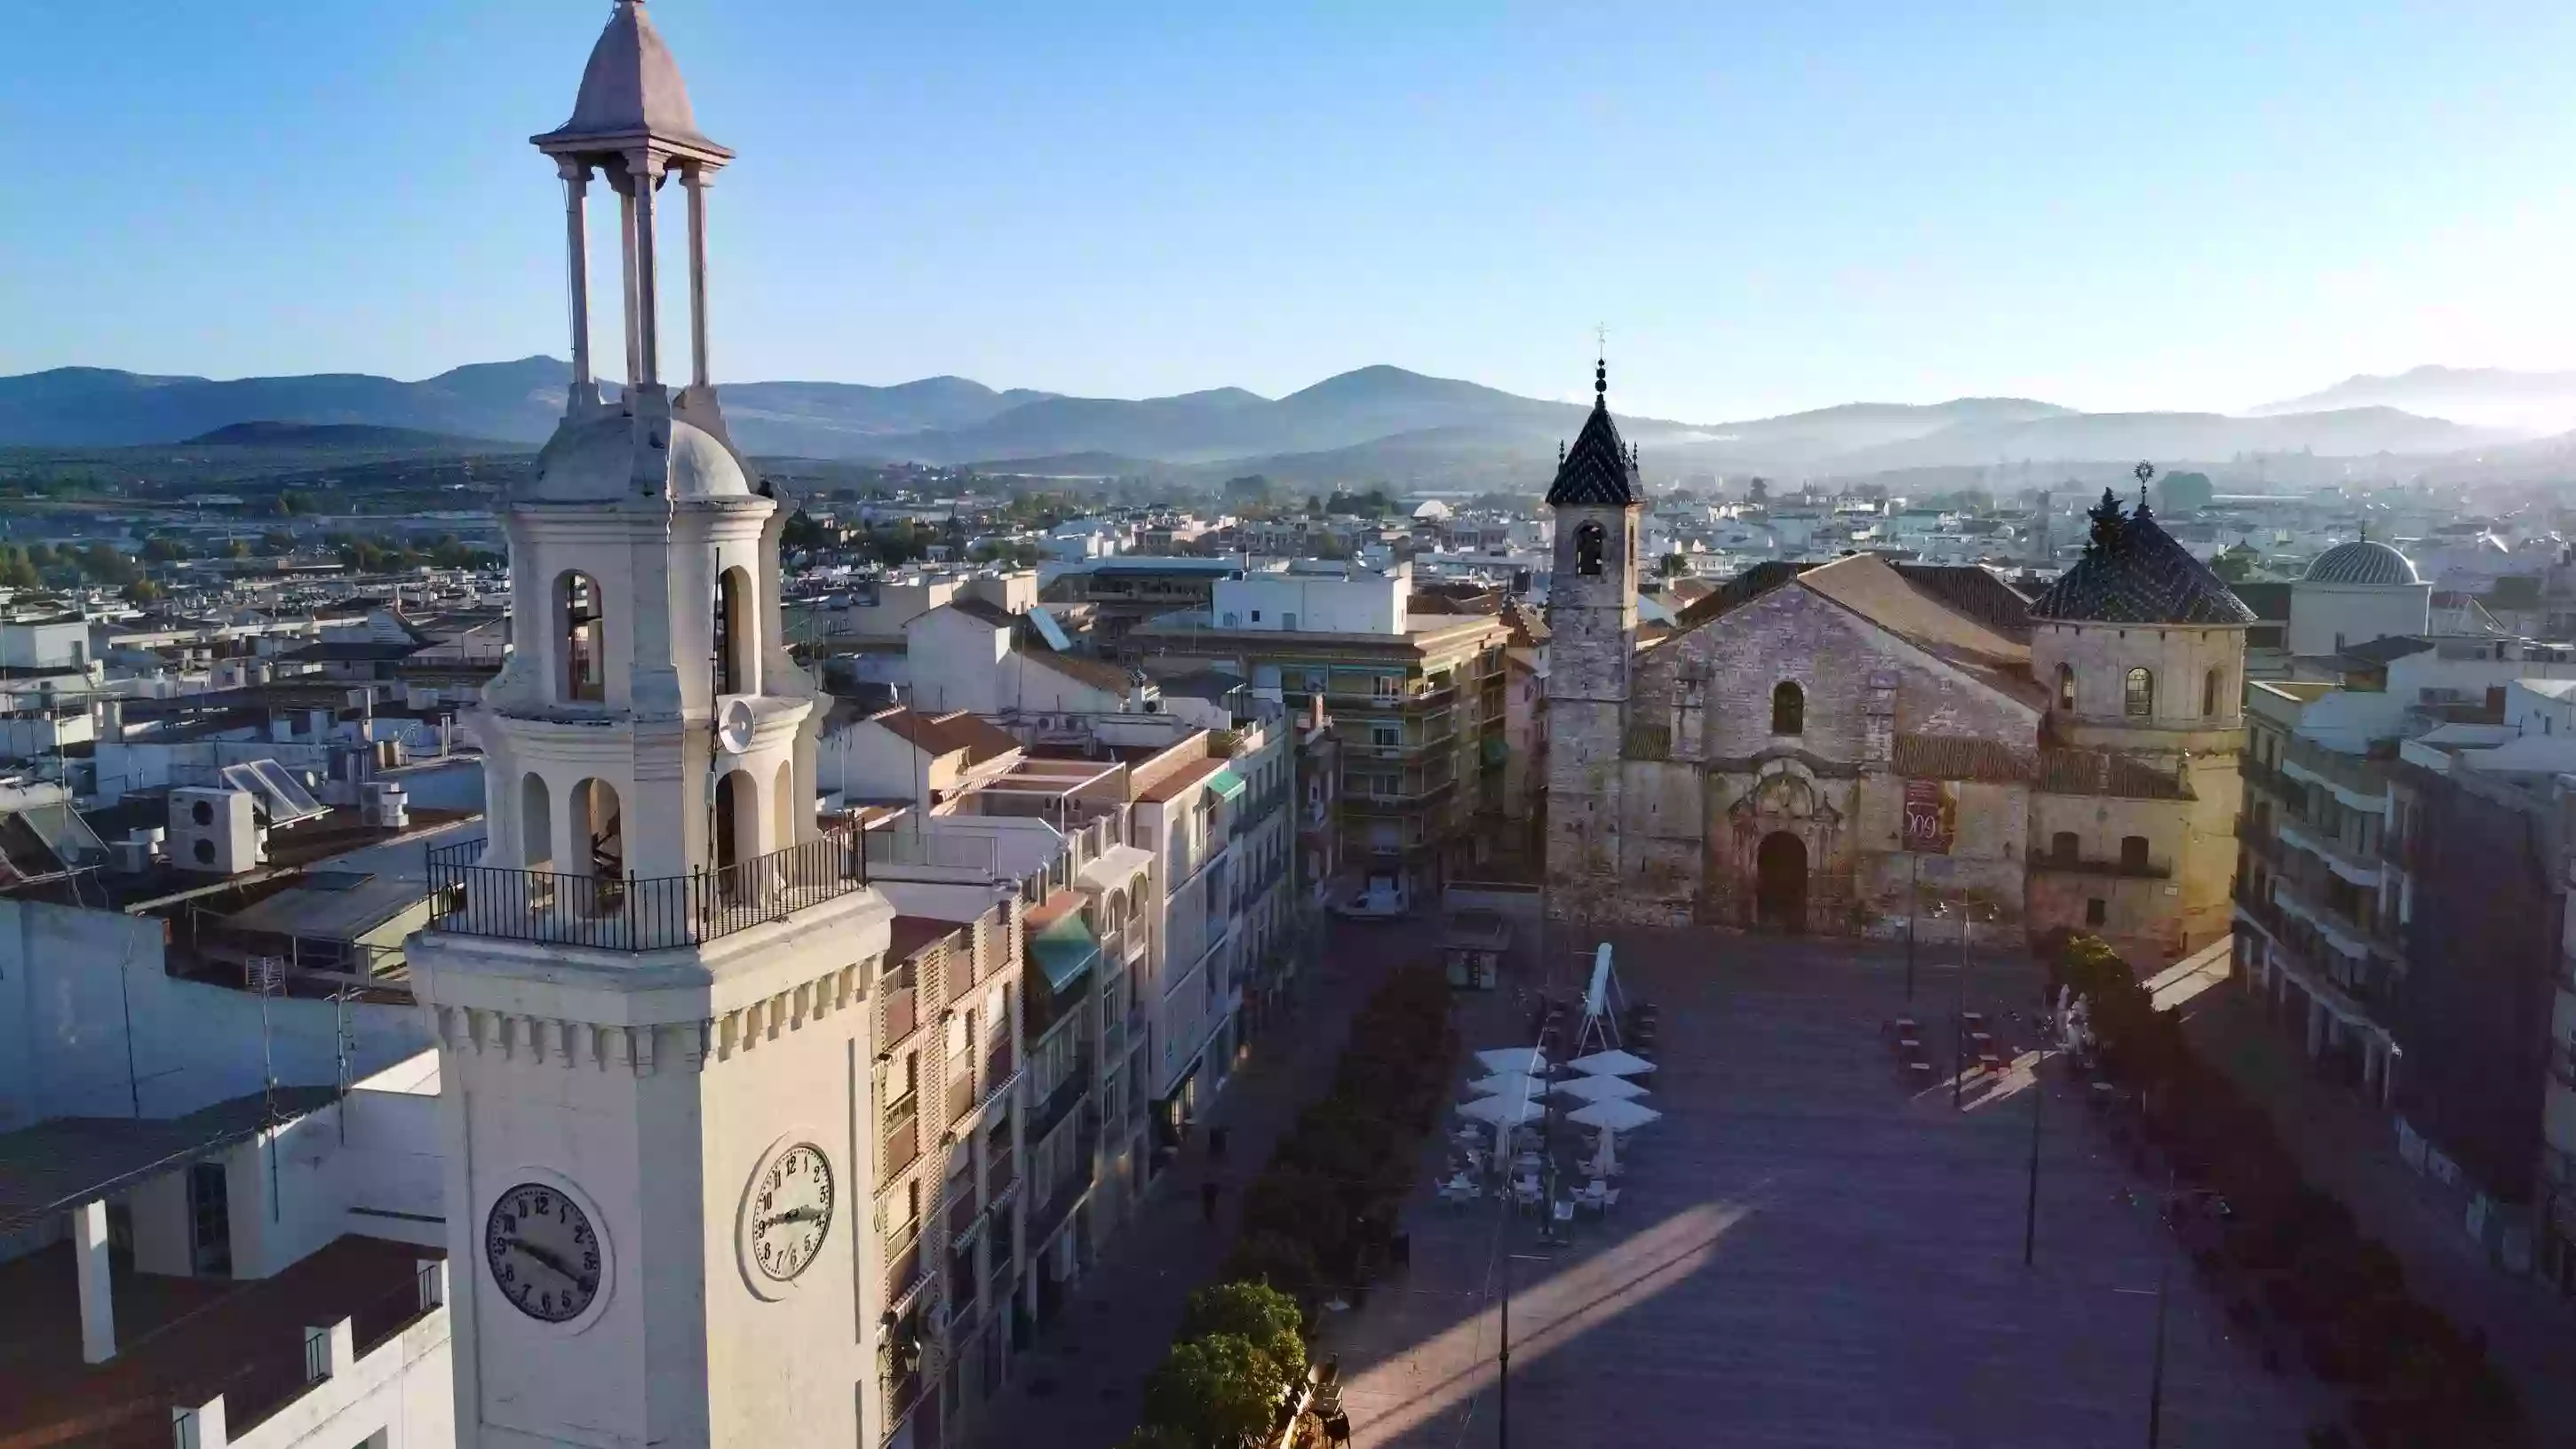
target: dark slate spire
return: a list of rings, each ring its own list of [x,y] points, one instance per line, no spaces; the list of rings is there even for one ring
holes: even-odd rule
[[[1631,460],[1606,403],[1606,358],[1596,361],[1596,403],[1570,449],[1565,450],[1545,501],[1554,508],[1570,505],[1625,506],[1636,503]]]
[[[2161,528],[2143,498],[2134,512],[2126,512],[2108,487],[2099,504],[2088,512],[2092,533],[2082,558],[2031,605],[2031,618],[2048,621],[2221,626],[2253,623],[2256,616],[2220,579]]]

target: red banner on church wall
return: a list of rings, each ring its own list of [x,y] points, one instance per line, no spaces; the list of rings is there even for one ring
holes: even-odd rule
[[[1905,850],[1920,853],[1949,854],[1955,834],[1956,803],[1951,788],[1946,781],[1909,779],[1906,783],[1901,841]]]

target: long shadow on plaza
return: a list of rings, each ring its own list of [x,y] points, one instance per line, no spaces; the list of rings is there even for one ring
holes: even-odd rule
[[[2164,1443],[2177,1446],[2294,1443],[2316,1407],[2300,1384],[2267,1377],[2196,1290],[2123,1163],[2058,1090],[2046,1088],[2037,1268],[2020,1264],[2029,1134],[2020,1105],[2035,1084],[2022,1070],[1961,1096],[1978,1110],[1952,1112],[1947,1084],[1918,1096],[1896,1078],[1879,1026],[1901,1008],[1901,977],[1887,958],[1823,945],[1685,939],[1678,951],[1623,937],[1621,972],[1629,991],[1665,1004],[1664,1052],[1647,1101],[1668,1116],[1637,1134],[1623,1204],[1547,1262],[1533,1262],[1535,1225],[1490,1209],[1464,1214],[1414,1205],[1411,1275],[1328,1328],[1326,1348],[1344,1354],[1355,1433],[1366,1445],[1452,1445],[1493,1430],[1500,1285],[1512,1274],[1510,1424],[1524,1442],[1771,1445],[2128,1444],[2142,1438],[2157,1282],[2173,1271]],[[1994,1013],[2037,1000],[2029,962],[1979,962],[1968,1004]],[[1471,1047],[1512,1044],[1522,1033],[1506,1000],[1467,1001],[1460,1023]],[[1927,966],[1921,975],[1943,1021],[1957,985]]]

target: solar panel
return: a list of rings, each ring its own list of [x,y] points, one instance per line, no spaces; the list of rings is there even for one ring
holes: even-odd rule
[[[1049,647],[1056,652],[1069,652],[1071,648],[1070,640],[1058,622],[1054,620],[1044,605],[1031,605],[1026,615]]]
[[[252,794],[267,809],[270,827],[279,828],[323,815],[326,811],[290,772],[273,760],[258,760],[224,767],[220,773],[226,787]]]

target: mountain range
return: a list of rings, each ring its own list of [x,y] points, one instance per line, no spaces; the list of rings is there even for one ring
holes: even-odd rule
[[[757,455],[990,466],[1013,472],[1095,475],[1110,472],[1210,478],[1257,470],[1293,482],[1432,478],[1527,482],[1544,476],[1558,444],[1578,430],[1585,408],[1381,365],[1355,369],[1276,399],[1232,387],[1143,400],[1074,397],[938,376],[888,387],[788,381],[725,384],[725,409],[738,443]],[[2576,401],[2576,376],[2425,368],[2393,378],[2355,378],[2315,395],[2252,409],[2247,416],[2186,412],[2088,413],[2029,398],[1965,398],[1927,405],[1860,403],[1714,425],[1622,415],[1621,428],[1661,475],[1758,471],[1813,478],[2010,464],[2217,461],[2256,452],[2343,456],[2444,454],[2528,435],[2452,416],[2456,412],[2545,414],[2555,397]],[[295,436],[320,449],[393,430],[439,435],[460,447],[529,448],[549,435],[561,411],[570,368],[552,357],[464,366],[415,383],[355,373],[215,380],[74,367],[0,379],[0,446],[88,448],[174,444],[282,446]]]
[[[2249,409],[2251,415],[2264,416],[2358,407],[2392,408],[2473,425],[2547,435],[2576,429],[2576,372],[2521,372],[2503,369],[2424,366],[2391,376],[2357,375],[2318,392]]]

